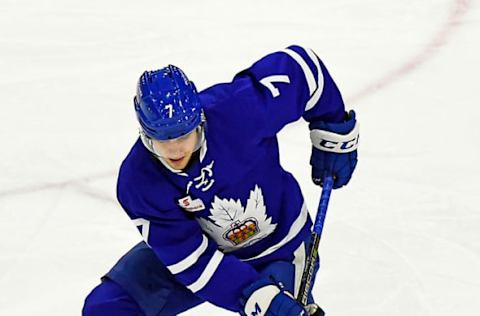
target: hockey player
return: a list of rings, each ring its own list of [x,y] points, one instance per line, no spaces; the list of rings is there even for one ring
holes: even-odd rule
[[[358,130],[354,111],[346,113],[340,92],[322,62],[311,50],[296,46],[269,54],[235,76],[232,82],[218,84],[198,93],[194,85],[179,68],[171,65],[159,70],[144,72],[138,82],[134,105],[140,128],[140,136],[121,166],[118,178],[117,192],[118,200],[145,240],[132,249],[102,278],[102,282],[86,298],[83,315],[175,315],[206,301],[242,315],[269,315],[274,316],[323,315],[323,311],[315,305],[311,293],[306,307],[296,301],[312,224],[297,181],[281,167],[276,135],[285,125],[302,117],[309,122],[313,146],[311,160],[313,181],[320,185],[324,175],[334,175],[334,188],[342,187],[349,182],[357,161]]]

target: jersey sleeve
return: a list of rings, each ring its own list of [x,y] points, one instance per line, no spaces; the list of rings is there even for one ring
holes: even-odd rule
[[[269,54],[256,62],[250,67],[238,73],[230,83],[217,86],[214,90],[215,98],[224,97],[228,114],[242,121],[242,126],[237,127],[240,129],[244,126],[243,134],[255,137],[271,137],[275,135],[286,125],[303,117],[308,122],[319,120],[330,122],[338,122],[344,119],[345,112],[344,103],[340,92],[324,64],[312,50],[298,46],[291,46],[285,49]],[[249,135],[249,131],[254,131],[255,135]]]
[[[258,272],[250,265],[241,261],[232,255],[225,254],[217,249],[217,244],[202,232],[198,223],[184,211],[179,208],[165,209],[160,198],[161,194],[150,194],[159,188],[153,187],[149,188],[122,179],[122,174],[120,174],[117,190],[117,196],[122,206],[137,227],[147,245],[151,248],[159,259],[177,279],[199,297],[216,305],[234,311],[240,311],[239,300],[242,290],[259,278]],[[139,192],[138,187],[141,187],[148,192]]]

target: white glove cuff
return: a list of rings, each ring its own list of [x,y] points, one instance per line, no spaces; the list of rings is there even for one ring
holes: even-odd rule
[[[318,149],[324,151],[338,153],[348,153],[356,150],[358,146],[359,136],[359,126],[356,121],[354,128],[348,134],[344,135],[322,130],[315,129],[310,131],[310,136],[313,146]]]

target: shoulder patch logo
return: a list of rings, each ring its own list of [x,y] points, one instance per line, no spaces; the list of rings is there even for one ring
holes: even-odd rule
[[[202,218],[197,219],[201,226],[203,231],[216,241],[220,249],[226,252],[230,252],[240,248],[250,246],[269,235],[274,231],[277,225],[272,223],[272,218],[267,216],[261,189],[256,185],[254,189],[250,191],[250,195],[245,208],[243,206],[240,200],[226,199],[222,199],[216,196],[215,197],[210,210],[211,214],[209,220]]]

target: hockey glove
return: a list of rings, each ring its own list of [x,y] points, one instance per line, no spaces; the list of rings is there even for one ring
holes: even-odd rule
[[[313,145],[310,163],[312,166],[312,179],[315,184],[322,186],[323,177],[327,175],[333,176],[334,181],[333,186],[334,189],[342,187],[348,183],[357,164],[357,151],[359,136],[359,129],[356,122],[355,113],[352,109],[346,116],[346,121],[339,123],[329,123],[321,121],[311,122],[309,126],[311,131],[310,136]]]
[[[291,294],[283,289],[282,285],[267,278],[263,278],[255,282],[243,291],[240,302],[242,309],[239,313],[243,316],[261,315],[268,316],[293,316],[308,315],[308,313],[300,303],[295,300]]]

